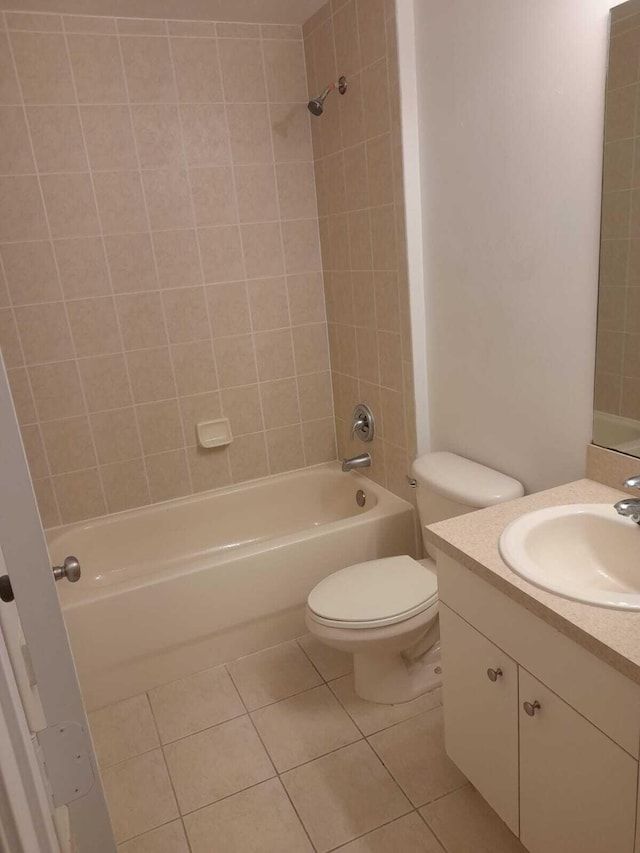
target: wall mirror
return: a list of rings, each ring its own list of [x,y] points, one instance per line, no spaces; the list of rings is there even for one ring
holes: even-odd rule
[[[605,110],[603,193],[593,436],[594,443],[640,457],[640,0],[630,0],[612,9]]]

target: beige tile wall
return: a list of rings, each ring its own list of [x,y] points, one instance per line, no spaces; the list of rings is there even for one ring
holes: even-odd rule
[[[333,409],[302,36],[298,27],[5,13],[0,34],[0,258],[0,338],[45,526],[70,522],[335,458]],[[225,414],[230,418],[235,441],[228,448],[205,451],[196,446],[195,423]]]
[[[640,125],[638,121],[640,74],[640,13],[619,21],[612,26],[606,100],[601,257],[596,364],[595,408],[599,410],[640,420]]]
[[[370,448],[374,461],[370,476],[397,494],[413,499],[405,478],[415,454],[415,419],[405,232],[397,50],[394,3],[389,0],[331,0],[303,26],[310,92],[315,96],[340,75],[348,77],[348,91],[343,97],[334,92],[326,101],[324,115],[312,120],[315,167],[339,454],[351,455]],[[377,419],[377,437],[370,446],[348,438],[351,414],[357,401],[369,403]]]

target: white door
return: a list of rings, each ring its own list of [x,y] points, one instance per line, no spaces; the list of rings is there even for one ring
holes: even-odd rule
[[[67,805],[75,849],[80,853],[117,853],[75,668],[56,590],[55,584],[3,362],[0,356],[0,565],[9,578],[16,603],[0,602],[0,608],[16,608],[26,645],[26,654],[41,707],[41,720],[32,743],[33,755],[28,756],[19,723],[9,735],[18,755],[14,776],[10,775],[11,756],[4,756],[2,778],[14,778],[18,774],[27,794],[22,800],[30,809],[32,821],[38,822],[37,792],[43,788],[37,764],[43,765],[50,791],[50,802],[42,805],[40,817],[42,826],[33,828],[46,833],[46,824],[52,820],[45,810]],[[2,669],[3,657],[7,644],[7,619],[2,619],[2,627],[5,639],[0,648],[0,703],[12,704]],[[28,709],[18,707],[19,697],[13,704],[16,719],[24,710],[23,721],[28,718]],[[9,712],[0,705],[0,726]],[[14,797],[13,807],[20,806],[20,797]],[[2,793],[0,789],[0,811],[2,807]],[[54,849],[50,845],[39,849]]]

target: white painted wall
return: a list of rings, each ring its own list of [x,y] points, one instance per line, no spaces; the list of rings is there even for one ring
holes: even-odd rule
[[[595,338],[603,113],[609,0],[399,0],[400,56],[409,38],[415,40],[417,103],[403,91],[405,113],[417,109],[420,139],[423,224],[424,282],[412,280],[412,287],[426,289],[426,344],[416,339],[416,358],[428,361],[430,449],[449,449],[520,478],[530,492],[583,476],[585,445],[590,441]],[[414,30],[405,27],[407,5],[413,6]],[[414,239],[410,251],[421,251]]]

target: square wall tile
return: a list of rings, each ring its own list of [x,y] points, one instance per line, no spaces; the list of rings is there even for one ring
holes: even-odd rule
[[[170,44],[176,76],[179,101],[191,103],[221,102],[223,98],[218,56],[217,42],[213,39],[200,38],[196,40],[189,38],[171,38]]]
[[[4,244],[1,249],[2,262],[11,299],[13,305],[58,301],[62,296],[59,284],[51,242],[40,242]]]
[[[186,158],[189,166],[226,165],[231,164],[231,157],[229,135],[225,107],[221,104],[190,103],[180,105],[180,111]]]
[[[114,293],[132,293],[158,289],[158,279],[151,240],[149,233],[138,233],[134,234],[115,234],[104,238]]]
[[[103,465],[130,460],[140,456],[142,452],[134,409],[131,407],[95,413],[90,416],[90,425],[99,463]]]
[[[122,345],[113,298],[109,296],[89,299],[74,300],[67,303],[67,311],[75,350],[77,357],[92,356],[118,352],[122,350]]]
[[[91,168],[95,170],[114,171],[128,169],[136,169],[138,165],[132,128],[129,107],[124,105],[81,106],[80,111],[83,130]]]
[[[269,461],[270,473],[276,474],[305,467],[305,461],[301,425],[296,425],[267,430],[265,434]]]
[[[29,380],[33,393],[33,397],[38,418],[42,420],[50,420],[60,416],[60,401],[64,399],[64,414],[71,416],[84,413],[84,399],[76,362],[69,360],[67,361],[30,366],[29,371]],[[12,387],[14,394],[16,389]]]
[[[0,242],[10,242],[47,239],[49,237],[43,205],[37,178],[34,176],[0,177]]]
[[[73,350],[70,331],[64,304],[60,302],[15,307],[14,312],[26,363],[31,364],[59,361],[73,357]]]
[[[243,102],[256,103],[266,101],[266,91],[261,42],[256,39],[229,39],[220,41],[218,46],[220,57],[224,94],[226,102],[232,104],[238,104]]]
[[[65,299],[69,299],[107,295],[111,290],[102,237],[93,237],[64,239],[54,241],[55,254],[63,292]]]
[[[118,39],[114,36],[94,34],[68,34],[69,49],[79,104],[126,104],[128,100],[123,72]]]
[[[103,485],[108,512],[114,513],[129,509],[146,505],[151,502],[146,471],[142,459],[133,459],[101,466],[100,473]]]
[[[56,238],[86,236],[98,234],[100,230],[90,175],[84,173],[72,174],[52,174],[42,175],[40,180],[52,236]]]
[[[247,293],[247,285],[243,280],[226,284],[220,284],[209,286],[205,289],[211,328],[214,337],[223,337],[244,334],[251,332],[251,318]]]
[[[250,435],[237,437],[229,448],[229,457],[231,469],[232,481],[236,483],[263,477],[269,473],[264,433],[259,433]]]
[[[35,169],[35,164],[32,156],[28,130],[24,117],[24,112],[22,106],[2,106],[0,110],[0,132],[3,138],[3,146],[0,152],[0,174],[34,173]]]
[[[147,456],[145,461],[150,492],[152,502],[166,501],[185,496],[191,492],[191,487],[189,471],[185,450],[180,449]]]
[[[53,475],[60,474],[84,468],[91,468],[96,465],[96,457],[89,423],[87,417],[77,417],[46,422],[41,425],[44,443],[50,468]]]
[[[193,216],[189,192],[189,187],[186,172],[180,168],[143,171],[142,176],[150,223],[152,230],[183,228],[193,227]]]
[[[175,102],[177,97],[169,49],[169,41],[165,38],[150,38],[138,36],[127,36],[120,39],[123,60],[130,100],[134,103],[160,103]]]
[[[62,524],[66,524],[100,516],[105,514],[106,508],[102,486],[97,469],[88,469],[83,471],[76,471],[52,477],[52,481],[56,499],[60,512]]]
[[[71,362],[65,362],[71,366],[65,369],[65,374],[69,374],[67,385],[71,385],[79,370],[82,381],[82,386],[87,403],[87,407],[90,412],[112,409],[126,406],[132,403],[131,391],[127,369],[123,355],[112,355],[83,359],[78,362],[78,366]],[[72,399],[71,388],[68,387],[68,396],[63,398],[68,401]]]
[[[114,234],[147,230],[147,220],[139,173],[130,171],[94,172],[94,182],[95,190],[102,228],[105,234]]]
[[[64,36],[59,34],[35,32],[12,32],[10,37],[16,65],[24,99],[26,104],[75,104],[75,95],[70,65],[67,54]]]
[[[27,108],[28,121],[38,170],[44,172],[84,171],[88,169],[88,165],[78,111],[76,106],[37,106]]]
[[[224,415],[229,418],[232,434],[236,436],[257,433],[264,429],[262,412],[261,398],[257,384],[222,390],[220,395]]]

